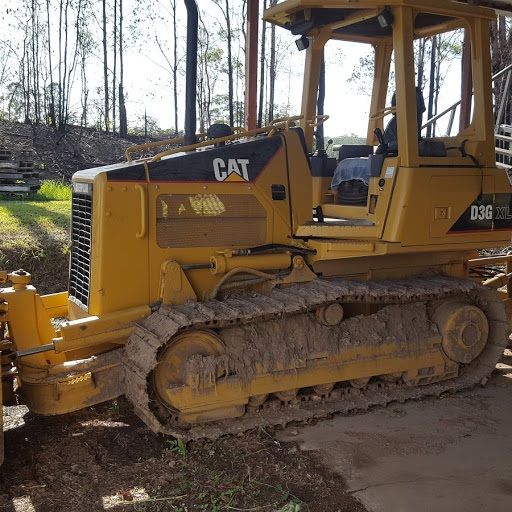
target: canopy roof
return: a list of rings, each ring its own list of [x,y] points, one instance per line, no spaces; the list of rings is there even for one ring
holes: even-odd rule
[[[493,9],[500,8],[500,13],[512,13],[512,0],[387,0],[381,3],[377,0],[285,0],[265,11],[265,19],[288,29],[294,34],[302,35],[320,27],[329,26],[332,31],[332,37],[337,39],[367,42],[374,42],[391,37],[391,26],[382,27],[377,20],[377,16],[385,6],[406,5],[416,8],[421,11],[415,19],[415,37],[424,37],[448,30],[462,27],[461,19],[468,16],[492,19],[494,15]]]

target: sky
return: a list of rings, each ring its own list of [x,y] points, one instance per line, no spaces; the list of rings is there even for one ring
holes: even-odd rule
[[[331,116],[325,127],[327,134],[337,135],[355,133],[359,135],[366,135],[370,97],[366,95],[360,94],[358,85],[347,81],[360,58],[366,55],[371,50],[368,45],[353,43],[343,43],[333,42],[336,48],[326,56],[330,68],[328,80],[326,84],[326,95],[325,112]],[[168,113],[172,113],[170,90],[165,81],[166,75],[160,68],[152,47],[148,47],[145,51],[135,54],[131,52],[128,61],[132,69],[127,75],[127,89],[131,91],[128,106],[134,108],[146,108],[148,114],[157,119],[159,125],[164,127],[170,124]],[[281,53],[285,54],[279,62],[276,83],[276,103],[280,105],[290,105],[289,111],[292,116],[300,114],[305,53],[297,51],[295,43],[296,36],[279,27],[275,29],[279,33]],[[216,11],[209,2],[199,1],[199,5],[204,22],[209,25],[213,17],[218,18]],[[157,26],[161,33],[170,28],[170,20],[168,28],[162,19]],[[267,43],[270,30],[267,26]],[[185,19],[184,12],[182,21],[184,25]],[[224,80],[222,87],[227,88]]]
[[[368,44],[344,43],[340,48],[344,59],[339,58],[339,50],[333,53],[331,79],[327,84],[326,93],[326,111],[330,116],[326,129],[329,133],[338,134],[347,133],[366,134],[366,130],[369,102],[369,97],[359,94],[357,85],[346,82],[358,60],[369,52]],[[165,84],[165,74],[159,67],[159,60],[154,55],[154,49],[150,46],[141,52],[130,52],[127,60],[133,68],[142,71],[138,73],[128,73],[128,84],[133,108],[141,108],[143,104],[149,115],[157,119],[159,125],[166,126],[170,124],[168,113],[172,113],[170,91]],[[276,83],[276,103],[280,105],[290,105],[290,115],[300,115],[305,52],[298,52],[295,43],[296,36],[292,36],[288,31],[278,27],[280,53],[285,55],[279,61]],[[215,8],[208,2],[201,0],[199,4],[201,15],[208,26],[214,18],[219,19]],[[161,20],[157,26],[158,32],[163,33],[171,27]],[[184,27],[185,14],[183,11],[181,23]],[[155,77],[148,84],[147,76]],[[270,31],[267,25],[267,44]],[[146,101],[149,95],[155,101]],[[227,87],[223,79],[223,88]],[[152,92],[147,94],[148,89]]]
[[[360,58],[365,56],[370,50],[370,46],[363,44],[333,42],[332,51],[328,51],[326,57],[330,69],[329,79],[326,84],[326,95],[325,112],[331,116],[325,127],[327,133],[337,135],[355,133],[359,135],[366,135],[370,96],[360,94],[358,85],[347,81]],[[295,44],[296,36],[292,36],[288,31],[278,27],[276,31],[279,35],[281,52],[284,56],[278,62],[276,84],[276,104],[290,105],[289,111],[292,116],[300,114],[302,95],[302,83],[304,67],[305,52],[299,52]],[[215,9],[211,8],[210,2],[200,1],[201,14],[208,25],[210,19],[216,15]],[[159,120],[159,124],[165,125],[165,117],[157,105],[151,105],[148,111]],[[141,55],[138,59],[140,66],[154,66]],[[134,76],[133,86],[143,90],[144,84]],[[270,30],[267,25],[267,45]]]
[[[361,136],[366,136],[370,102],[369,94],[362,93],[360,84],[348,81],[360,59],[372,52],[371,47],[367,44],[331,41],[326,48],[326,88],[325,111],[330,117],[325,126],[325,133],[330,136],[354,133]],[[132,67],[128,77],[131,93],[132,106],[139,109],[144,105],[149,115],[156,118],[160,126],[165,127],[170,125],[168,113],[172,113],[170,89],[165,83],[165,75],[160,68],[152,45],[139,53],[130,52],[128,61]],[[293,36],[287,31],[277,26],[276,31],[279,37],[278,52],[282,56],[278,61],[278,72],[276,82],[276,104],[290,105],[289,111],[292,116],[300,114],[305,52],[300,52],[296,49],[295,40],[298,36]],[[447,75],[439,102],[440,110],[448,107],[460,98],[460,60],[445,65],[443,73]],[[198,0],[201,15],[207,26],[213,26],[214,19],[219,20],[219,9],[209,0]],[[160,35],[171,29],[170,12],[168,12],[168,20],[161,20],[154,26]],[[183,29],[181,35],[184,45],[185,10],[182,8],[180,23]],[[155,101],[146,101],[148,87]],[[221,87],[227,88],[226,82],[222,80]],[[267,24],[267,45],[270,30]],[[155,78],[148,83],[147,77]],[[371,90],[370,83],[366,92]],[[186,58],[182,50],[182,59]]]

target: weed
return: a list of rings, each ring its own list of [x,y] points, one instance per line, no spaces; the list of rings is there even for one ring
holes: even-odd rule
[[[281,484],[277,484],[275,487],[277,491],[281,494],[281,501],[287,501],[290,496],[290,493],[286,490],[283,488]]]
[[[294,499],[293,500],[287,503],[276,512],[300,512],[303,508],[303,504],[300,500]]]
[[[117,400],[113,400],[110,405],[111,414],[115,416],[118,416],[120,413],[120,406],[118,401]]]
[[[176,453],[183,457],[185,457],[187,453],[187,447],[186,442],[185,442],[181,439],[177,439],[173,440],[167,440],[168,448],[171,452]]]
[[[220,512],[221,508],[216,499],[212,498],[209,502],[210,503],[206,503],[199,505],[199,510],[201,510],[207,512]]]
[[[43,201],[67,201],[71,199],[72,191],[70,186],[66,183],[53,180],[47,180],[43,181],[39,190],[33,199]]]

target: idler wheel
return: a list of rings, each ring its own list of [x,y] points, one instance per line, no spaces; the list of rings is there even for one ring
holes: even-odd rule
[[[448,357],[455,362],[467,364],[480,355],[487,342],[489,334],[489,323],[483,311],[475,306],[467,304],[455,302],[449,302],[438,307],[433,316],[433,320],[437,325],[442,336],[442,346],[443,350]]]
[[[209,385],[204,380],[208,375],[212,380],[222,376],[223,372],[218,366],[202,369],[200,376],[187,368],[188,364],[195,357],[221,356],[224,352],[224,346],[221,340],[215,333],[205,330],[192,330],[178,334],[158,357],[158,363],[153,373],[153,383],[154,389],[160,400],[167,408],[177,409],[169,398],[168,389],[175,386],[188,385],[195,387]]]

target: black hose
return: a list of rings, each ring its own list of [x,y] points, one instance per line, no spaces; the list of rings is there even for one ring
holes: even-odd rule
[[[232,252],[236,256],[246,256],[252,254],[258,254],[267,252],[271,252],[271,253],[287,251],[293,254],[300,254],[304,255],[311,254],[316,254],[316,250],[307,248],[290,245],[282,244],[267,244],[251,248],[237,249]]]

